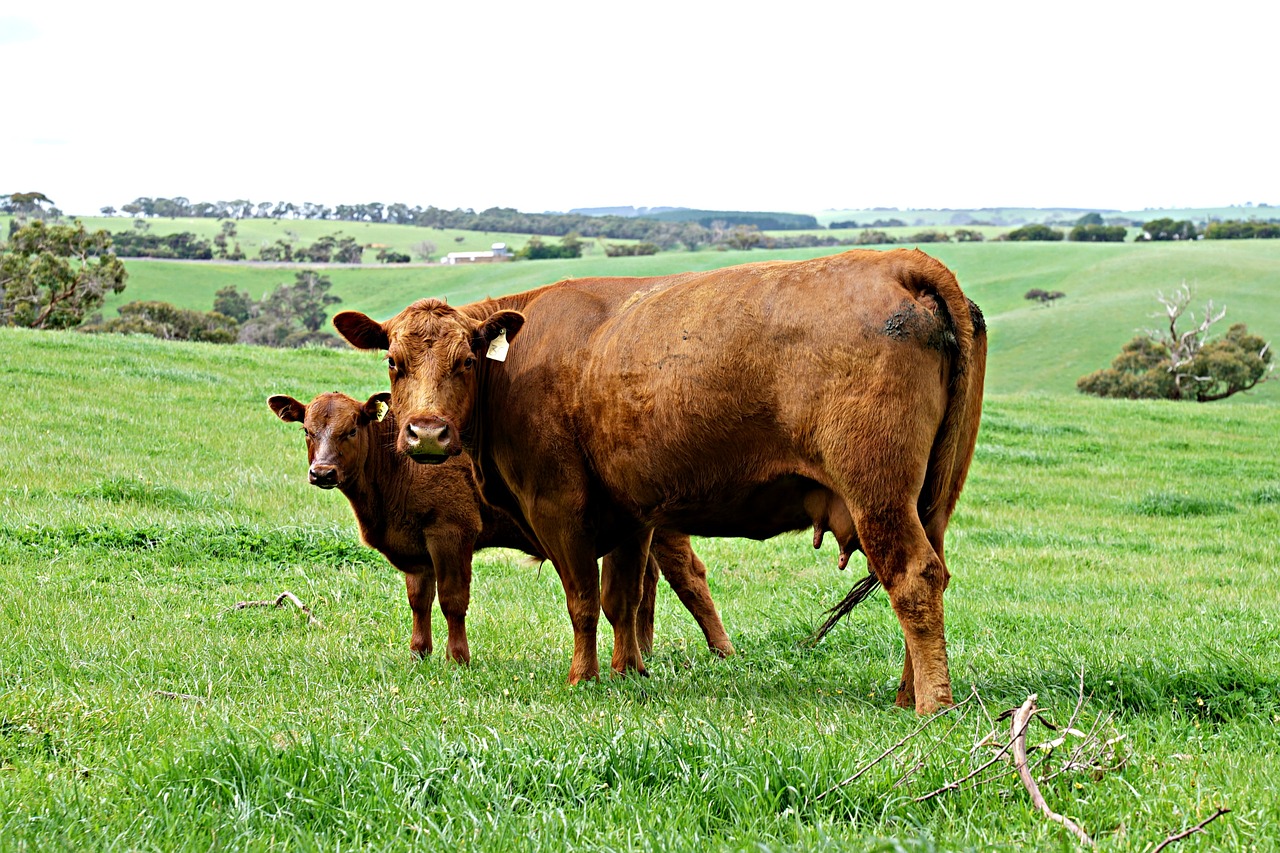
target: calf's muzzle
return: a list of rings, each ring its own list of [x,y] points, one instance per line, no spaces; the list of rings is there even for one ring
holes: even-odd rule
[[[333,465],[319,464],[314,464],[309,469],[309,480],[312,485],[327,489],[334,488],[339,484],[338,471],[337,467]]]

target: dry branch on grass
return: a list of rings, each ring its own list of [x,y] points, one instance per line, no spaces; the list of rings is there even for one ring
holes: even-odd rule
[[[277,608],[282,606],[286,600],[292,602],[299,610],[307,615],[309,624],[320,624],[319,620],[315,618],[310,608],[291,592],[285,590],[274,599],[237,602],[230,610],[237,610],[254,607],[272,607]]]
[[[1087,701],[1082,670],[1077,704],[1064,728],[1042,717],[1044,710],[1036,708],[1036,695],[1032,693],[1020,707],[1010,709],[993,718],[976,688],[963,701],[931,717],[858,769],[855,773],[817,796],[817,801],[856,781],[876,766],[890,759],[908,765],[892,786],[898,789],[929,763],[929,759],[950,741],[951,734],[965,720],[973,706],[980,709],[972,747],[943,766],[953,780],[929,792],[912,797],[915,802],[925,802],[955,790],[971,789],[1017,775],[1038,811],[1071,831],[1082,845],[1092,846],[1092,839],[1071,819],[1050,809],[1039,786],[1065,772],[1088,773],[1096,780],[1109,771],[1123,768],[1126,758],[1119,747],[1126,737],[1111,730],[1113,715],[1102,715],[1085,729],[1082,717]],[[1034,719],[1053,732],[1053,736],[1029,747],[1026,739]],[[953,722],[944,734],[916,740],[934,721],[950,714]],[[1054,754],[1073,743],[1059,767]],[[906,751],[902,748],[915,739],[917,743]],[[1001,761],[1004,766],[991,771]],[[1002,723],[1009,718],[1008,728]]]
[[[1053,811],[1047,804],[1027,766],[1027,751],[1025,737],[1026,729],[1036,711],[1036,694],[1032,694],[1012,716],[1011,731],[1011,741],[1016,769],[1019,777],[1030,796],[1035,807],[1051,820],[1059,823],[1069,830],[1086,846],[1093,846],[1092,840],[1082,828],[1069,818]]]
[[[1219,807],[1213,814],[1196,825],[1175,833],[1171,834],[1151,850],[1150,853],[1160,853],[1164,848],[1173,843],[1203,830],[1207,825],[1219,817],[1230,812],[1230,808]]]

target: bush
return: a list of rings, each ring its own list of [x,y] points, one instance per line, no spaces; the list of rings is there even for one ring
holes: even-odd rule
[[[607,244],[605,247],[606,256],[610,257],[631,256],[641,256],[654,255],[659,251],[659,247],[653,243],[643,242],[642,243],[626,244]]]
[[[983,234],[978,230],[960,228],[954,231],[953,236],[956,242],[982,242],[984,238]]]
[[[1038,301],[1044,304],[1050,304],[1055,301],[1065,297],[1065,293],[1060,291],[1047,291],[1037,288],[1033,288],[1024,295],[1024,299]]]
[[[412,257],[408,254],[398,252],[384,248],[377,253],[376,258],[379,262],[386,263],[408,263],[412,261]]]
[[[862,231],[855,239],[855,245],[874,245],[895,244],[895,239],[883,231],[867,229]]]
[[[1198,234],[1195,224],[1188,220],[1175,221],[1167,217],[1146,222],[1142,226],[1142,231],[1135,237],[1135,241],[1161,241],[1194,240]]]
[[[531,237],[524,247],[517,251],[513,257],[518,260],[564,259],[581,257],[581,241],[572,235],[566,235],[558,246],[545,243],[536,235]]]
[[[945,233],[938,230],[926,230],[917,233],[906,239],[904,242],[911,243],[941,243],[950,242],[950,237]]]
[[[1205,228],[1204,235],[1205,239],[1275,239],[1280,238],[1280,223],[1269,222],[1239,221],[1230,220],[1211,223]]]
[[[1003,235],[1000,239],[1011,241],[1060,241],[1064,239],[1064,233],[1060,230],[1038,223],[1032,223],[1013,230]]]
[[[182,308],[163,301],[134,301],[120,307],[119,316],[110,320],[85,325],[79,330],[88,333],[145,334],[167,340],[198,341],[226,344],[237,341],[238,323],[232,318],[216,312],[203,312]]]
[[[1076,386],[1081,392],[1106,397],[1167,399],[1206,402],[1221,399],[1252,388],[1269,379],[1274,366],[1270,345],[1258,336],[1250,334],[1244,324],[1234,324],[1222,338],[1208,339],[1209,328],[1225,315],[1225,309],[1215,312],[1210,301],[1198,328],[1179,333],[1177,326],[1190,301],[1190,292],[1184,285],[1171,298],[1159,297],[1169,321],[1168,331],[1152,331],[1136,337],[1126,344],[1110,367],[1079,378]]]
[[[1068,235],[1068,240],[1078,242],[1124,242],[1128,230],[1122,226],[1110,226],[1099,224],[1084,224],[1073,227]]]

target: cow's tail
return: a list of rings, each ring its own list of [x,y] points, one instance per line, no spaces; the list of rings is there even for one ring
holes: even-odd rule
[[[963,294],[955,277],[943,264],[917,251],[915,284],[918,292],[934,294],[945,309],[946,317],[939,317],[955,337],[948,377],[948,400],[940,427],[933,444],[924,486],[918,504],[920,519],[932,544],[941,552],[942,535],[954,509],[968,473],[976,444],[980,420],[987,352],[987,336],[985,322],[980,309]]]

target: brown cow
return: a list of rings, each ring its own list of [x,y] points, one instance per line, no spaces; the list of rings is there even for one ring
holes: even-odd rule
[[[918,251],[858,251],[798,262],[768,262],[654,278],[578,279],[455,309],[435,300],[420,300],[384,324],[352,311],[336,315],[334,325],[356,347],[388,350],[393,402],[402,419],[397,446],[423,461],[440,462],[466,448],[473,454],[487,501],[521,514],[560,573],[576,637],[569,681],[597,676],[596,629],[601,605],[615,628],[613,670],[644,669],[634,626],[650,529],[662,527],[693,534],[765,537],[813,525],[817,536],[831,528],[845,553],[861,549],[890,599],[903,631],[907,650],[897,703],[927,714],[952,701],[945,645],[942,596],[950,577],[943,558],[943,536],[969,467],[978,429],[986,352],[985,324],[946,266]]]
[[[464,663],[471,659],[464,626],[470,591],[472,551],[490,547],[508,547],[542,558],[510,515],[487,506],[479,497],[469,458],[460,455],[433,469],[420,466],[394,450],[398,430],[393,416],[387,412],[388,393],[375,394],[365,404],[339,392],[318,395],[308,406],[283,394],[270,397],[267,403],[282,421],[301,423],[306,434],[310,482],[320,488],[340,490],[349,500],[359,525],[362,540],[404,573],[408,599],[414,619],[410,648],[420,656],[432,652],[431,609],[437,586],[448,629],[446,658]],[[660,570],[704,632],[710,648],[724,656],[734,653],[707,588],[705,567],[692,550],[687,536],[663,531],[657,535],[645,576],[645,600],[641,611],[642,641],[652,649],[654,597]]]

